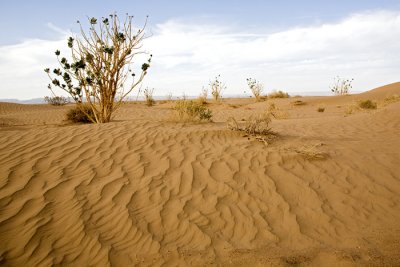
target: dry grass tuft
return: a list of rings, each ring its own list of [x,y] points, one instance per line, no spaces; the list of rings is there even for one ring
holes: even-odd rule
[[[384,105],[391,104],[389,103],[394,103],[400,101],[400,95],[396,94],[392,94],[394,95],[388,96],[384,99]]]
[[[206,105],[207,103],[208,91],[207,89],[203,87],[202,90],[202,91],[197,100],[201,105]]]
[[[211,110],[207,108],[203,105],[196,101],[182,99],[184,100],[177,100],[174,109],[173,107],[174,113],[174,117],[177,121],[184,122],[207,121],[211,121],[212,115],[212,114]]]
[[[269,94],[268,93],[268,97],[269,99],[278,98],[288,98],[290,97],[288,93],[284,92],[279,90],[280,91],[274,91]]]
[[[146,105],[149,106],[149,107],[154,105],[155,103],[155,101],[153,97],[154,88],[150,89],[151,88],[146,88],[143,92],[143,93],[145,97]]]
[[[266,112],[262,114],[254,115],[249,116],[246,120],[238,122],[235,118],[231,117],[227,120],[227,128],[234,131],[238,131],[244,133],[243,137],[248,137],[250,136],[257,140],[266,144],[270,143],[275,139],[277,135],[271,130],[270,126],[271,118],[271,113]]]
[[[87,104],[83,104],[79,106],[76,106],[68,111],[66,114],[66,120],[73,123],[93,123],[93,121],[89,118],[94,118],[94,113],[91,106]]]
[[[318,106],[317,111],[322,113],[323,112],[325,111],[325,107],[319,107]]]
[[[376,109],[377,107],[377,103],[373,101],[369,100],[362,100],[358,102],[358,106],[363,109]]]

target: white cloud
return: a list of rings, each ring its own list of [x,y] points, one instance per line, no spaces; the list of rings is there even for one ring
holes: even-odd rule
[[[151,69],[143,84],[156,88],[155,95],[166,95],[169,91],[179,96],[183,91],[190,95],[198,94],[202,86],[206,86],[215,75],[220,74],[228,86],[226,93],[242,93],[246,88],[245,78],[254,77],[264,82],[267,91],[274,88],[290,91],[328,91],[333,77],[337,75],[355,78],[354,85],[355,90],[366,90],[386,83],[398,81],[398,71],[400,64],[400,11],[375,11],[353,15],[339,22],[308,27],[291,28],[284,31],[264,34],[263,28],[255,32],[247,32],[243,29],[231,28],[227,25],[199,24],[192,24],[185,21],[171,20],[152,28],[153,36],[145,41],[145,48],[154,55]],[[0,47],[0,98],[23,98],[40,97],[47,94],[46,87],[48,81],[42,70],[46,66],[55,66],[56,62],[53,52],[56,48],[65,47],[65,35],[62,41],[30,40],[17,45]]]

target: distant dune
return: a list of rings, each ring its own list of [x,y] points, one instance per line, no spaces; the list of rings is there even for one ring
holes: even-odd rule
[[[400,95],[400,82],[359,94],[344,96],[310,97],[275,99],[257,103],[252,99],[228,99],[219,104],[208,104],[213,113],[213,123],[175,123],[168,120],[172,103],[158,103],[152,108],[140,103],[128,103],[119,110],[111,123],[100,125],[74,125],[64,122],[64,114],[71,106],[27,105],[0,103],[0,266],[49,266],[53,265],[96,266],[268,266],[400,266],[400,103],[394,95]],[[271,101],[286,116],[273,120],[271,127],[279,136],[269,146],[227,129],[225,123],[229,116],[241,121],[251,114],[263,112]],[[374,110],[357,109],[357,100],[375,100],[379,107]],[[294,105],[295,100],[304,101],[303,105]]]

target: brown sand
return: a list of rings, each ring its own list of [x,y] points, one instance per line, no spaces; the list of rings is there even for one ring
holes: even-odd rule
[[[0,265],[11,266],[57,265],[94,266],[161,266],[280,266],[400,266],[400,102],[385,103],[384,97],[400,93],[400,82],[361,94],[348,96],[288,98],[256,103],[251,99],[229,99],[220,104],[211,104],[215,123],[185,124],[169,122],[170,103],[147,107],[143,104],[128,103],[119,111],[113,122],[102,125],[69,125],[62,121],[67,107],[0,103]],[[225,122],[230,115],[240,120],[255,112],[261,112],[273,101],[288,119],[273,120],[272,127],[281,136],[269,146],[226,129]],[[378,110],[357,111],[347,116],[344,110],[361,99],[370,99],[379,102]],[[296,106],[291,103],[296,100],[305,101],[306,105]],[[325,112],[316,112],[319,106],[325,107]]]

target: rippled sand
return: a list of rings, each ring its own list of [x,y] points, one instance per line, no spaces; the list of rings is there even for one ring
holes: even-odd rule
[[[69,107],[0,103],[0,266],[49,266],[53,265],[96,266],[189,266],[284,266],[291,265],[338,266],[400,266],[400,102],[385,103],[385,97],[400,93],[400,82],[357,95],[330,97],[308,97],[270,100],[256,103],[251,99],[228,99],[219,104],[210,104],[214,117],[214,123],[186,124],[170,122],[171,102],[148,107],[141,103],[129,103],[119,110],[113,122],[102,125],[70,125],[63,122],[65,112]],[[273,122],[272,127],[280,136],[269,146],[226,129],[225,122],[230,115],[240,120],[251,114],[263,111],[272,101],[287,117]],[[345,110],[362,98],[378,101],[378,110],[357,112],[345,116]],[[304,101],[307,105],[296,106],[291,103],[296,100]],[[325,107],[325,112],[316,112],[319,106]]]

